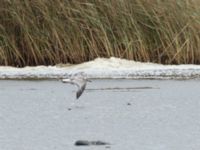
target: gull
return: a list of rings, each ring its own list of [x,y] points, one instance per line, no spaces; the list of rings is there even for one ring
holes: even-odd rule
[[[78,99],[82,94],[85,89],[87,82],[91,82],[91,81],[84,77],[83,74],[84,73],[78,73],[80,74],[76,74],[72,77],[66,79],[62,79],[62,82],[65,83],[69,83],[77,86],[78,88],[77,92],[76,93],[76,99]]]

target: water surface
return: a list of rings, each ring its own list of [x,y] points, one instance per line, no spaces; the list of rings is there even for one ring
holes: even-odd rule
[[[95,80],[87,85],[86,90],[78,101],[75,98],[76,87],[56,81],[28,81],[0,80],[0,150],[72,150],[77,149],[92,150],[97,149],[130,150],[177,150],[200,149],[200,95],[199,91],[200,87],[200,80],[104,80]],[[74,146],[75,140],[100,140],[111,143],[110,147],[101,146],[81,147]]]

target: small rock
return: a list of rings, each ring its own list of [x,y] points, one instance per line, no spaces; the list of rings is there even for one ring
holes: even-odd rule
[[[73,109],[69,108],[68,107],[68,111],[71,111]]]
[[[75,142],[75,145],[78,146],[86,146],[97,145],[95,146],[99,145],[97,146],[102,145],[111,145],[109,143],[101,141],[91,141],[83,140],[79,140]]]
[[[91,141],[91,145],[108,145],[110,144],[102,141]]]
[[[128,102],[127,105],[130,106],[132,104]]]
[[[79,140],[75,142],[75,145],[78,146],[86,146],[90,145],[90,142],[85,140]]]

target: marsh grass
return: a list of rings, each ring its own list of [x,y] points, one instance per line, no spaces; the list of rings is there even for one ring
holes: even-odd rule
[[[97,57],[109,57],[113,56],[123,58],[139,61],[147,61],[166,64],[185,64],[189,63],[200,64],[200,0],[106,0],[50,0],[37,0],[33,1],[25,0],[4,0],[0,2],[0,65],[24,66],[27,65],[51,65],[61,63],[79,63],[91,60]]]

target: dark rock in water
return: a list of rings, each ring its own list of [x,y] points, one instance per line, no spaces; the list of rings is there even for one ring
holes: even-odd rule
[[[132,104],[128,102],[127,105],[130,106]]]
[[[91,145],[109,145],[109,143],[101,141],[91,141]]]
[[[79,140],[75,142],[75,145],[78,146],[86,146],[90,145],[90,142],[85,140]]]
[[[78,146],[85,146],[98,145],[98,146],[101,145],[111,145],[109,143],[101,141],[91,141],[83,140],[79,140],[75,142],[75,145]]]

